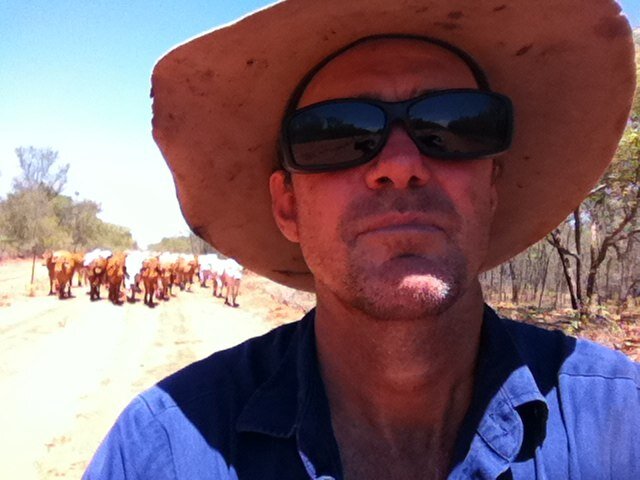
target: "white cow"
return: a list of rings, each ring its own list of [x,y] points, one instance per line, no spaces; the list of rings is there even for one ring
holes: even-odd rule
[[[212,277],[213,266],[217,263],[218,257],[214,253],[208,254],[200,255],[198,260],[199,260],[200,269],[199,270],[199,279],[202,287],[206,289],[208,279]]]
[[[88,267],[95,259],[100,258],[108,259],[113,253],[109,250],[97,248],[85,254],[83,266]]]
[[[135,293],[141,291],[139,286],[140,280],[140,273],[142,269],[143,262],[150,257],[149,252],[137,251],[129,251],[125,259],[125,276],[124,281],[125,287],[130,293],[128,300],[131,302],[135,302]]]

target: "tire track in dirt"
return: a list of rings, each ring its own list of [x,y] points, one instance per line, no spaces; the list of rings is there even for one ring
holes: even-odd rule
[[[64,302],[73,301],[73,298],[68,300],[61,301],[53,297],[34,299],[32,307],[27,315],[12,315],[2,319],[0,325],[0,341],[4,344],[16,336],[41,330],[48,325],[43,323],[44,317],[52,318],[56,318],[57,312],[63,310],[61,307]]]
[[[81,380],[85,386],[76,399],[73,418],[64,428],[60,428],[47,442],[47,453],[39,461],[38,468],[41,478],[79,478],[103,436],[105,435],[119,413],[137,392],[140,378],[144,376],[145,357],[157,341],[160,312],[139,308],[135,305],[125,305],[116,307],[105,301],[95,305],[103,310],[96,321],[106,331],[101,341],[107,345],[102,345],[101,351],[92,353],[104,359],[99,366],[89,373],[91,380],[86,378],[86,373]]]
[[[0,418],[0,465],[13,465],[19,469],[21,479],[38,478],[38,459],[46,456],[50,439],[72,422],[79,398],[98,387],[99,379],[95,374],[106,367],[111,360],[109,354],[122,327],[122,316],[112,310],[108,313],[104,308],[110,306],[94,304],[79,299],[55,303],[50,310],[27,321],[24,327],[14,330],[9,340],[9,348],[0,351],[0,362],[5,368],[2,373],[0,384],[0,396],[3,400],[3,407],[13,415]]]
[[[224,306],[221,300],[210,297],[209,291],[194,288],[194,292],[180,292],[168,302],[161,302],[155,309],[150,309],[141,304],[116,307],[103,303],[107,311],[125,312],[122,319],[105,319],[102,313],[100,321],[122,322],[118,329],[109,333],[118,339],[107,340],[114,346],[110,361],[99,373],[99,382],[91,389],[84,392],[78,402],[75,416],[66,428],[46,442],[48,452],[39,459],[38,470],[41,478],[79,478],[100,442],[119,414],[135,395],[148,388],[161,379],[188,364],[221,349],[230,347],[250,337],[268,331],[272,326],[256,313]]]

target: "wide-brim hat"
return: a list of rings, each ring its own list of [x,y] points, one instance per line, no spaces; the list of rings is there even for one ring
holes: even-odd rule
[[[533,244],[560,223],[586,196],[610,162],[627,121],[635,83],[634,53],[631,30],[618,5],[611,0],[349,0],[284,0],[175,47],[155,65],[152,80],[154,137],[172,172],[182,212],[192,230],[225,255],[233,257],[249,269],[291,287],[313,291],[313,280],[298,245],[283,238],[272,217],[268,177],[278,166],[278,134],[289,97],[306,73],[330,54],[359,39],[379,34],[405,34],[432,37],[448,42],[470,54],[486,72],[492,89],[511,97],[515,111],[515,134],[511,150],[503,156],[504,170],[497,184],[499,200],[484,270],[496,266]]]

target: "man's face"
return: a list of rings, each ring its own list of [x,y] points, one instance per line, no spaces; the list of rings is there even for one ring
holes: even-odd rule
[[[283,172],[275,172],[270,180],[276,221],[287,238],[299,242],[306,261],[314,276],[319,300],[332,298],[379,318],[414,318],[441,313],[454,303],[475,279],[486,254],[491,223],[496,202],[496,193],[492,180],[493,165],[491,160],[437,160],[421,154],[402,126],[396,125],[383,149],[370,163],[334,172],[307,174],[292,174],[292,185],[287,184]],[[388,101],[407,100],[431,90],[455,88],[476,88],[476,82],[466,64],[453,54],[435,45],[413,40],[387,39],[363,43],[337,57],[320,70],[310,82],[299,103],[300,107],[335,98],[364,97]]]

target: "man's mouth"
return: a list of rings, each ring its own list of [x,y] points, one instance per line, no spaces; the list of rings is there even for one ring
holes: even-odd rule
[[[410,235],[418,234],[423,235],[442,233],[446,232],[442,224],[432,217],[421,213],[394,213],[367,219],[358,230],[357,236],[362,236],[371,234]]]

